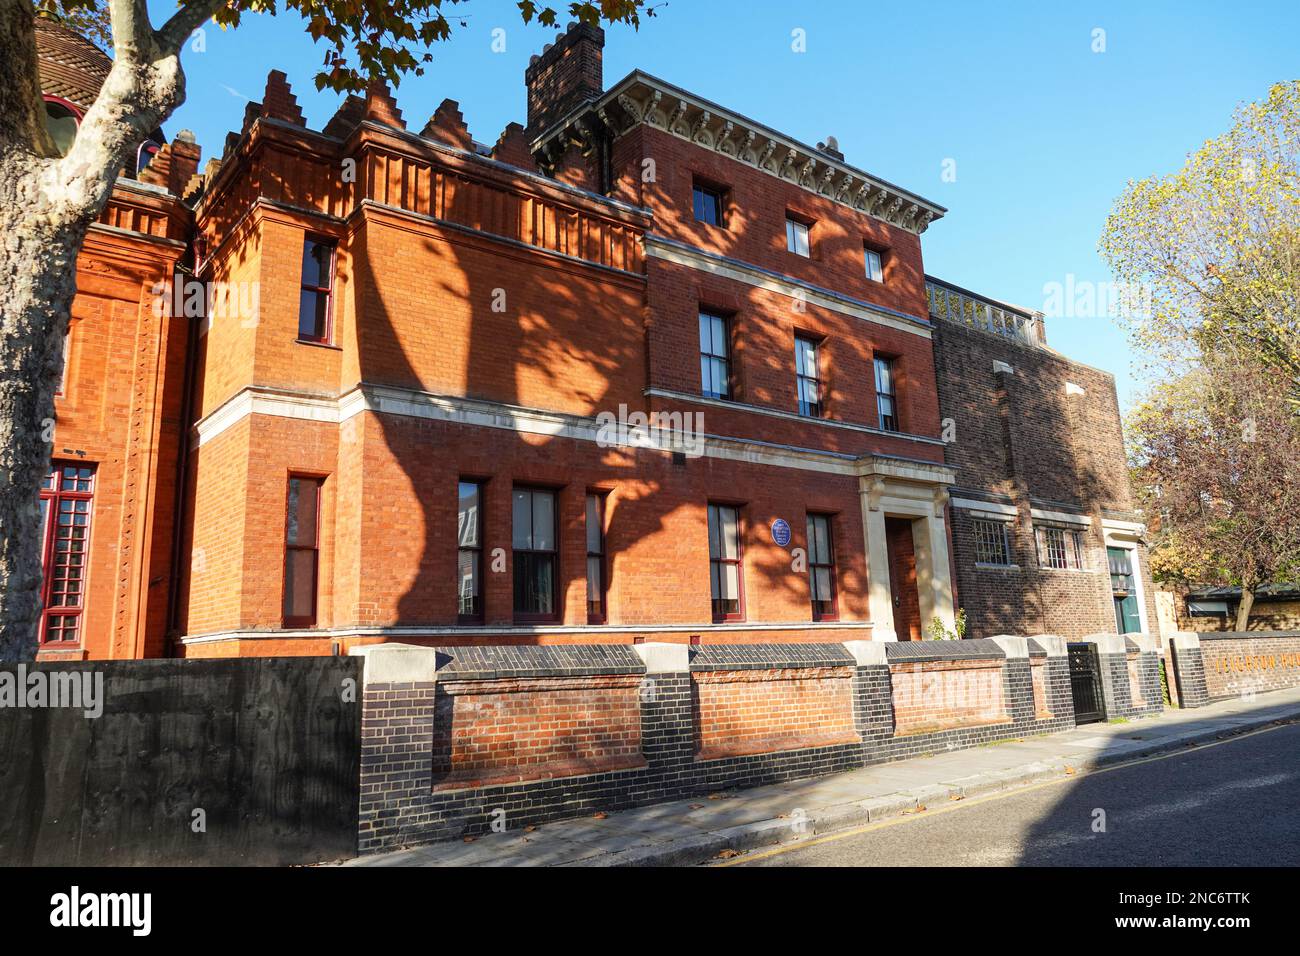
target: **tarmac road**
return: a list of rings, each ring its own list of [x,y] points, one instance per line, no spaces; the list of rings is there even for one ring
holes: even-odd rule
[[[1057,782],[1039,784],[1002,794],[928,807],[924,812],[745,854],[722,865],[793,866],[1152,866],[1231,866],[1300,865],[1300,724],[1289,724]]]

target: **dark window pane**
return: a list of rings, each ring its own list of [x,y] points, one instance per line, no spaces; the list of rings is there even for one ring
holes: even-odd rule
[[[478,617],[482,614],[480,573],[479,566],[479,551],[459,551],[458,558],[458,614],[465,617]]]
[[[554,577],[555,555],[536,552],[516,552],[514,556],[514,600],[516,613],[532,615],[548,616],[555,614],[554,597]]]
[[[320,483],[318,479],[292,478],[289,483],[286,538],[287,545],[296,546],[315,547],[317,542],[318,494]]]
[[[317,554],[316,550],[300,549],[291,549],[286,553],[284,600],[284,616],[286,620],[293,619],[303,620],[313,618],[315,611],[315,574]]]
[[[481,485],[471,482],[459,482],[458,520],[458,546],[463,547],[477,547],[480,543],[480,509]]]

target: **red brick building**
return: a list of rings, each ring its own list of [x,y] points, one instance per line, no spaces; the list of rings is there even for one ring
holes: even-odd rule
[[[348,99],[321,131],[309,129],[282,73],[271,73],[264,96],[198,179],[193,145],[174,142],[114,195],[160,213],[158,232],[107,223],[94,233],[129,246],[129,264],[111,262],[88,242],[70,348],[71,398],[59,406],[55,455],[91,470],[88,574],[77,640],[42,645],[88,656],[327,654],[360,643],[764,642],[916,639],[966,606],[974,635],[1113,630],[1115,609],[1103,549],[1114,530],[1136,543],[1112,380],[1007,330],[1033,317],[997,306],[1000,326],[940,310],[922,263],[921,234],[945,209],[846,163],[833,141],[812,147],[639,71],[605,88],[601,30],[578,25],[562,35],[526,71],[528,116],[487,146],[474,140],[452,100],[426,120],[408,119],[383,87]],[[1013,528],[1014,559],[990,569],[972,556],[988,521]],[[92,311],[95,269],[107,270],[115,309],[108,318]],[[157,319],[156,279],[179,267],[178,289]],[[205,301],[201,319],[183,317],[195,282]]]

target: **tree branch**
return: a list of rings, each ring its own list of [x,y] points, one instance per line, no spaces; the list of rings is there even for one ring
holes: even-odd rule
[[[160,49],[169,52],[179,52],[183,44],[192,33],[224,6],[224,0],[192,0],[188,4],[180,8],[155,34],[155,41]]]

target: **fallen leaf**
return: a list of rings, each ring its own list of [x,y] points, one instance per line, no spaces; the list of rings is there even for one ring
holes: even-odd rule
[[[729,859],[740,855],[736,849],[727,848],[720,851],[715,858],[720,859]]]
[[[535,825],[529,825],[524,828],[524,832],[531,833],[537,829]]]
[[[707,798],[709,800],[719,800],[723,799],[723,794],[709,794]]]
[[[916,808],[916,812],[920,813],[926,811],[927,807],[923,805],[921,805]]]
[[[462,841],[467,844],[475,842],[476,838],[472,836],[465,836]]]
[[[1069,766],[1064,767],[1064,772],[1068,775],[1073,775],[1075,772],[1074,768]]]
[[[700,809],[704,807],[704,804],[693,803],[689,805],[689,809],[694,810]]]
[[[604,812],[598,812],[593,815],[593,818],[599,820],[603,820],[608,818],[608,814]]]
[[[965,795],[950,795],[949,799],[954,801],[963,800]]]

